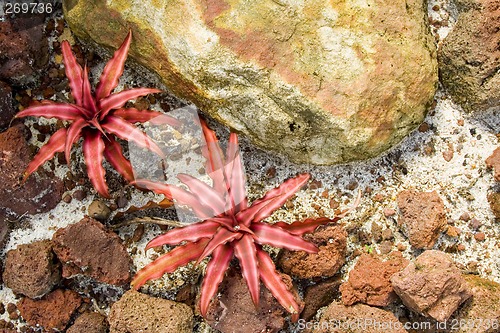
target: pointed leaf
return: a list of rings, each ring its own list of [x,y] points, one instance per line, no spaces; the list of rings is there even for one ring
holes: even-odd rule
[[[313,218],[307,219],[303,221],[297,221],[290,224],[283,222],[278,222],[273,225],[280,227],[285,230],[294,235],[301,236],[306,233],[311,233],[319,226],[337,222],[341,218],[338,216],[332,219],[324,217],[318,218]]]
[[[242,274],[246,282],[253,302],[256,308],[259,304],[260,289],[260,285],[258,265],[256,253],[256,246],[253,240],[252,235],[246,234],[234,245],[234,249],[235,255],[238,259],[240,263]]]
[[[105,170],[102,164],[103,160],[103,154],[105,146],[100,132],[93,130],[84,132],[83,151],[84,158],[87,168],[87,174],[93,186],[100,195],[106,198],[110,198],[107,185],[105,179]]]
[[[99,83],[96,89],[96,97],[97,101],[98,101],[110,95],[111,93],[116,87],[123,72],[124,66],[127,57],[132,37],[132,33],[130,29],[126,37],[121,46],[115,52],[112,58],[108,62],[105,67],[102,73],[100,78]]]
[[[49,103],[44,103],[40,105],[29,107],[19,112],[14,116],[17,118],[31,116],[41,117],[48,118],[56,118],[62,120],[75,120],[83,117],[81,110],[77,108],[73,105],[64,103],[55,103],[51,102]]]
[[[203,252],[198,259],[197,263],[201,262],[205,257],[211,254],[213,250],[222,245],[242,237],[242,234],[229,231],[228,229],[223,228],[219,228],[205,248]]]
[[[105,146],[104,155],[106,159],[113,167],[117,171],[122,175],[125,180],[130,183],[130,182],[134,181],[134,175],[132,166],[129,160],[125,158],[121,145],[112,137],[110,137],[105,141]]]
[[[177,178],[185,184],[194,195],[196,195],[200,202],[204,205],[211,208],[213,211],[213,215],[216,216],[225,212],[225,201],[215,189],[202,181],[198,179],[187,174],[178,174]]]
[[[200,124],[203,131],[205,143],[202,148],[202,153],[206,160],[206,166],[205,166],[207,173],[213,181],[213,186],[216,190],[216,191],[225,196],[227,191],[228,185],[225,180],[223,167],[224,168],[222,151],[219,145],[219,142],[215,134],[215,132],[211,130],[203,119],[200,119]]]
[[[300,174],[295,177],[286,180],[279,186],[268,191],[261,199],[256,200],[251,204],[257,204],[262,201],[266,201],[272,198],[275,198],[280,196],[285,195],[287,199],[293,196],[299,189],[305,185],[310,178],[310,174],[304,173],[305,174]]]
[[[83,75],[82,104],[83,108],[90,111],[91,117],[92,119],[97,113],[97,108],[94,99],[92,95],[90,83],[88,75],[88,71],[86,65],[83,70]]]
[[[68,129],[65,144],[65,156],[68,166],[70,165],[71,159],[71,150],[73,145],[78,139],[81,135],[81,133],[82,129],[88,125],[87,121],[83,118],[78,118]]]
[[[221,282],[223,281],[224,275],[229,266],[231,260],[233,256],[233,248],[229,245],[222,245],[214,250],[212,258],[207,265],[204,279],[201,288],[200,303],[200,311],[203,317],[205,317],[211,300],[216,293]]]
[[[285,230],[275,225],[270,225],[263,223],[253,223],[251,227],[254,233],[254,238],[257,243],[262,244],[267,244],[279,248],[284,248],[289,250],[300,251],[305,251],[309,253],[318,253],[318,248],[313,244],[304,240],[299,236],[293,235]]]
[[[147,244],[145,249],[146,251],[151,248],[164,245],[176,245],[184,241],[193,242],[197,241],[201,238],[212,238],[212,237],[220,226],[217,222],[206,222],[197,223],[183,227],[179,228],[175,228],[161,235],[156,237]]]
[[[127,141],[134,141],[137,145],[141,147],[146,148],[156,153],[161,157],[165,157],[164,156],[163,152],[153,140],[143,132],[133,125],[126,121],[121,118],[111,115],[106,118],[105,122],[101,124],[101,127],[108,132],[115,135],[120,138]]]
[[[100,108],[100,119],[103,120],[108,114],[111,110],[116,109],[122,108],[128,101],[134,99],[138,97],[143,96],[154,93],[158,93],[162,91],[161,90],[149,88],[136,88],[132,89],[126,90],[113,94],[99,101],[98,104]]]
[[[83,106],[82,102],[83,98],[83,79],[82,68],[77,62],[72,52],[71,47],[68,41],[62,41],[61,46],[66,76],[68,79],[72,95],[77,105]]]
[[[137,180],[131,182],[131,184],[139,188],[147,189],[152,191],[158,194],[162,194],[163,195],[170,200],[172,200],[173,199],[171,191],[171,185],[165,184],[143,179],[135,179]]]
[[[177,247],[166,254],[161,256],[143,268],[136,274],[131,283],[132,287],[137,290],[149,280],[160,278],[163,274],[173,272],[179,267],[197,259],[202,252],[208,242],[208,239],[203,239],[194,243],[190,243]]]
[[[67,131],[66,128],[61,128],[53,134],[45,145],[41,147],[39,151],[28,165],[24,173],[24,181],[35,171],[43,164],[54,157],[55,153],[60,152],[64,150],[66,136]]]
[[[260,249],[257,249],[257,257],[259,265],[260,276],[263,283],[285,309],[292,314],[299,314],[299,307],[292,293],[290,292],[278,273],[272,260],[266,252]]]
[[[114,116],[120,117],[130,123],[144,123],[149,121],[151,124],[158,125],[169,125],[173,127],[179,127],[182,123],[178,120],[172,117],[162,113],[158,111],[144,110],[138,110],[134,108],[121,108],[113,112]]]
[[[245,176],[238,145],[237,133],[231,133],[230,136],[228,146],[226,152],[226,162],[225,169],[226,177],[229,182],[229,198],[231,201],[231,206],[235,208],[235,213],[248,208],[245,185]]]

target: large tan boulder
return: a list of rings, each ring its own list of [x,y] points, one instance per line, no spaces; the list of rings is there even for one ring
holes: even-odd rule
[[[282,0],[253,1],[191,0],[100,1],[94,0],[64,0],[65,16],[71,28],[78,36],[105,46],[118,47],[130,27],[134,37],[130,53],[131,57],[156,72],[174,93],[194,103],[205,112],[232,128],[249,136],[256,145],[285,154],[292,161],[319,164],[331,164],[367,158],[377,155],[400,141],[422,121],[435,93],[437,78],[437,65],[434,42],[428,31],[424,0],[393,1],[371,0],[342,2],[321,0],[302,1]]]

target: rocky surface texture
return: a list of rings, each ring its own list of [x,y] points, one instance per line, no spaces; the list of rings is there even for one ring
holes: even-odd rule
[[[106,2],[90,1],[63,1],[66,18],[73,31],[79,36],[102,45],[116,47],[130,26],[135,37],[130,56],[160,75],[163,81],[175,93],[197,104],[201,109],[230,127],[250,137],[253,142],[266,149],[275,150],[296,162],[319,164],[330,164],[368,158],[379,154],[398,142],[422,121],[435,93],[437,78],[435,47],[427,26],[423,0],[392,2],[378,0],[362,3],[352,2],[348,4],[322,1],[296,2],[291,1],[248,4],[244,1],[130,1]],[[163,19],[151,20],[152,15]]]
[[[54,254],[52,250],[52,243],[46,240],[21,245],[14,250],[9,251],[6,256],[3,278],[4,283],[15,293],[27,296],[31,298],[37,298],[42,296],[49,292],[60,281],[61,277],[60,265],[56,262]]]
[[[304,293],[304,308],[299,317],[307,321],[311,320],[313,316],[315,316],[317,311],[321,308],[328,305],[338,296],[339,292],[339,288],[341,281],[339,277],[333,277],[317,283],[317,284],[307,287]]]
[[[254,306],[246,284],[240,273],[233,270],[228,273],[225,281],[219,289],[220,297],[215,298],[212,302],[208,311],[207,320],[210,326],[223,333],[240,332],[265,332],[274,333],[279,331],[284,328],[286,312],[268,290],[261,284],[260,305],[257,312]],[[290,289],[293,288],[291,279],[286,275],[283,278],[288,285]]]
[[[342,301],[346,306],[359,302],[374,306],[378,306],[382,307],[387,306],[397,298],[390,281],[392,275],[400,271],[408,265],[408,260],[404,259],[400,252],[395,252],[388,260],[384,261],[380,257],[373,255],[363,254],[358,260],[354,268],[350,271],[348,281],[340,286],[340,290],[342,294]]]
[[[500,147],[498,147],[486,160],[486,164],[488,168],[492,169],[494,173],[494,177],[496,181],[500,182]]]
[[[66,333],[107,333],[109,330],[109,326],[107,320],[105,316],[101,314],[93,312],[85,312],[78,317],[73,324],[67,329]]]
[[[428,250],[419,256],[402,271],[393,275],[391,281],[393,288],[402,301],[409,309],[433,318],[438,321],[445,321],[453,314],[462,303],[472,296],[469,286],[449,256],[442,252],[434,250]]]
[[[54,251],[59,259],[63,264],[63,277],[68,278],[77,274],[83,274],[104,283],[119,285],[126,284],[131,279],[130,270],[131,260],[120,238],[114,233],[106,229],[102,224],[95,220],[87,217],[82,220],[63,229],[60,229],[53,235]]]
[[[443,201],[436,192],[419,192],[412,190],[406,190],[399,193],[397,197],[398,207],[401,213],[398,220],[398,225],[402,228],[409,239],[410,244],[417,249],[429,249],[433,247],[447,222],[444,207]]]
[[[23,298],[18,304],[19,312],[26,322],[31,326],[40,326],[49,332],[53,329],[61,331],[66,328],[74,312],[81,304],[82,300],[75,291],[58,289],[38,300],[34,300],[27,298]]]
[[[332,302],[325,310],[322,314],[317,327],[306,331],[312,333],[328,333],[332,332],[345,333],[364,333],[368,332],[375,333],[387,333],[387,327],[393,328],[389,331],[396,333],[406,333],[407,331],[403,329],[401,324],[392,312],[362,304],[357,304],[353,306],[346,306],[339,302]],[[379,324],[385,322],[385,326]],[[366,324],[371,322],[373,324]]]
[[[135,291],[129,291],[123,295],[121,299],[112,305],[108,318],[110,326],[110,333],[139,333],[147,331],[153,333],[169,333],[173,332],[182,333],[191,333],[193,329],[193,312],[187,305],[159,298],[152,297]]]
[[[0,207],[0,218],[10,215],[18,216],[26,213],[31,214],[49,211],[59,203],[63,190],[63,185],[62,181],[43,172],[38,172],[43,176],[31,175],[24,184],[22,181],[24,171],[33,156],[26,140],[27,130],[24,125],[17,125],[0,134],[0,170],[0,201],[2,204]]]
[[[456,2],[460,13],[455,27],[445,39],[439,50],[439,61],[441,81],[456,102],[469,112],[500,106],[500,74],[498,70],[500,63],[500,50],[497,45],[500,38],[500,2],[496,0],[461,0]]]
[[[7,127],[17,111],[14,108],[14,102],[12,94],[12,90],[8,84],[0,80],[0,128]]]
[[[319,249],[318,253],[314,254],[309,254],[303,251],[293,251],[283,250],[278,261],[280,266],[284,272],[300,278],[307,279],[322,277],[331,277],[335,275],[345,262],[346,250],[347,234],[343,227],[339,225],[332,226],[320,227],[314,232],[305,236],[304,239],[315,244]]]

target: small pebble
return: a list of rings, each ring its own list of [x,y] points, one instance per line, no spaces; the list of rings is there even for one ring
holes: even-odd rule
[[[383,241],[379,246],[379,250],[381,254],[387,254],[391,252],[392,250],[393,244],[391,241],[385,240],[387,241]]]
[[[464,214],[463,212],[459,219],[466,222],[470,220],[470,214],[468,212],[464,212]]]
[[[332,198],[329,203],[329,207],[332,209],[337,209],[340,205],[340,203],[334,199]]]
[[[66,203],[70,203],[72,200],[72,196],[68,194],[65,194],[62,199],[64,203],[65,202]]]
[[[475,234],[474,235],[475,240],[480,242],[485,240],[485,233],[483,232],[479,232]]]
[[[75,193],[74,191],[72,196],[73,196],[76,200],[81,201],[86,198],[87,195],[85,191],[81,190],[76,190]]]
[[[123,208],[128,204],[128,200],[127,199],[124,195],[121,195],[117,197],[115,201],[118,208]]]
[[[110,216],[111,212],[110,208],[103,202],[99,200],[94,200],[90,205],[88,208],[88,214],[89,216],[98,220],[103,221],[107,219]]]
[[[394,238],[393,233],[391,229],[384,229],[382,232],[382,238],[385,240],[390,240]]]
[[[466,248],[464,244],[458,244],[457,246],[457,250],[461,252],[462,250],[463,252]]]
[[[419,126],[418,131],[421,132],[426,132],[428,131],[430,127],[428,123],[424,122]]]
[[[398,251],[402,252],[406,250],[408,248],[403,244],[401,243],[400,242],[397,246]]]
[[[385,217],[390,217],[395,215],[396,213],[394,209],[393,209],[388,208],[384,209],[383,213]]]
[[[382,202],[385,198],[386,197],[382,194],[378,193],[379,194],[376,194],[373,198],[374,201],[378,202]]]
[[[476,218],[474,218],[470,220],[469,224],[470,228],[474,230],[478,230],[482,225],[482,223]]]
[[[454,155],[454,154],[453,150],[447,150],[442,153],[443,157],[446,162],[450,162],[452,159]]]
[[[458,237],[460,233],[460,229],[457,229],[459,228],[453,226],[449,226],[447,229],[446,234],[451,237],[455,237],[454,238]]]

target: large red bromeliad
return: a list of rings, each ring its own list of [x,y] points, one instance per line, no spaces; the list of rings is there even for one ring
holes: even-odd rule
[[[30,163],[25,171],[25,179],[47,161],[53,158],[55,153],[64,151],[67,163],[70,164],[70,155],[72,146],[79,138],[83,136],[83,153],[88,175],[93,186],[101,196],[110,197],[105,179],[105,170],[102,164],[104,157],[128,182],[132,182],[134,178],[131,164],[123,155],[122,149],[115,137],[129,141],[133,141],[140,146],[151,150],[163,156],[161,149],[144,133],[132,124],[150,121],[173,125],[179,125],[177,121],[173,118],[156,111],[123,108],[127,101],[149,94],[161,92],[159,89],[137,88],[125,90],[118,93],[111,93],[117,86],[123,71],[132,36],[130,31],[125,40],[105,67],[93,95],[92,93],[86,66],[82,69],[76,60],[67,41],[63,41],[61,45],[66,75],[76,104],[61,103],[45,100],[18,113],[16,117],[35,116],[49,118],[55,118],[65,121],[72,122],[70,126],[57,130]]]
[[[149,280],[158,278],[192,261],[198,263],[211,254],[201,288],[200,311],[205,317],[211,300],[217,291],[231,260],[235,255],[238,260],[253,302],[257,306],[259,302],[260,280],[265,285],[284,308],[291,313],[294,320],[298,319],[300,309],[293,295],[282,280],[269,254],[263,250],[262,245],[266,244],[279,248],[315,253],[319,250],[315,245],[302,239],[302,235],[312,232],[320,225],[335,222],[347,214],[348,210],[332,219],[327,218],[309,219],[288,224],[284,222],[270,224],[261,222],[278,209],[302,187],[309,180],[310,175],[306,173],[287,180],[278,187],[268,191],[263,197],[248,204],[245,189],[245,177],[239,152],[237,134],[231,133],[225,159],[214,132],[202,121],[202,126],[207,145],[203,151],[207,161],[206,166],[207,172],[213,183],[211,187],[204,182],[185,174],[179,174],[178,178],[188,187],[189,191],[180,187],[143,180],[136,180],[138,186],[147,188],[174,200],[179,204],[189,206],[201,221],[187,226],[175,228],[149,242],[145,250],[162,245],[174,245],[182,244],[140,270],[133,279],[132,286],[137,290]]]

